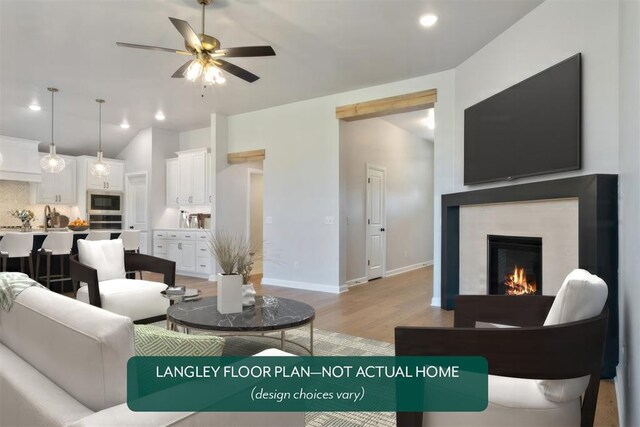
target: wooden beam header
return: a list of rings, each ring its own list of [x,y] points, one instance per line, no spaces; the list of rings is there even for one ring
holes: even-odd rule
[[[364,102],[342,106],[336,108],[336,118],[348,121],[378,117],[393,114],[415,111],[431,107],[437,100],[437,89],[431,89],[429,90]]]
[[[265,160],[265,149],[260,149],[256,150],[241,152],[228,153],[227,158],[227,162],[230,164],[234,164]]]

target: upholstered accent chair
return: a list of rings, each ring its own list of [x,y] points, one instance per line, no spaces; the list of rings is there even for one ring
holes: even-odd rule
[[[76,296],[78,300],[130,318],[136,323],[149,323],[165,319],[169,301],[161,295],[162,291],[175,284],[175,262],[138,253],[125,252],[122,239],[92,241],[78,240],[78,254],[70,257],[70,273],[75,290],[80,283]],[[143,270],[164,274],[164,283],[151,281],[128,279],[125,272]]]
[[[412,356],[481,355],[488,360],[489,369],[488,390],[488,408],[482,412],[451,412],[397,413],[397,426],[514,426],[523,427],[547,425],[560,426],[593,426],[603,359],[608,313],[605,305],[608,293],[606,284],[598,277],[578,268],[568,275],[556,296],[460,296],[456,299],[454,328],[397,327],[395,331],[395,347],[397,356]]]

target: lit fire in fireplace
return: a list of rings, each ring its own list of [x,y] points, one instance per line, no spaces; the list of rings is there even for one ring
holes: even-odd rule
[[[537,288],[537,284],[533,281],[528,283],[524,268],[517,267],[516,265],[513,274],[508,274],[505,279],[504,284],[507,295],[524,295],[535,294]]]

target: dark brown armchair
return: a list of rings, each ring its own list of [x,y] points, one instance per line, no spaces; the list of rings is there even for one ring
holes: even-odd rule
[[[460,296],[456,298],[454,328],[400,327],[395,328],[395,347],[397,356],[411,356],[482,355],[488,360],[490,375],[517,378],[559,380],[590,375],[590,380],[579,404],[573,407],[581,412],[572,414],[573,419],[578,419],[581,426],[593,426],[603,358],[608,312],[606,306],[599,315],[585,320],[551,326],[542,326],[554,300],[553,296]],[[397,426],[423,426],[423,413],[397,413]],[[457,421],[449,419],[454,424],[463,425],[474,419],[473,425],[479,425],[484,413],[446,413],[450,417],[462,417]],[[512,325],[519,328],[476,328],[476,322]],[[511,415],[513,424],[527,425],[515,407]],[[426,419],[428,425],[431,415],[441,417],[444,413],[430,413]],[[540,425],[555,425],[538,417]],[[489,398],[491,403],[491,381],[490,377]],[[499,423],[492,419],[487,425]],[[542,416],[540,412],[534,416]]]

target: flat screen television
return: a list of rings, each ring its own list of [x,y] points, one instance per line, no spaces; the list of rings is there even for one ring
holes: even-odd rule
[[[577,54],[497,94],[466,109],[464,113],[464,185],[506,180],[529,176],[580,169],[581,165],[581,54]]]

